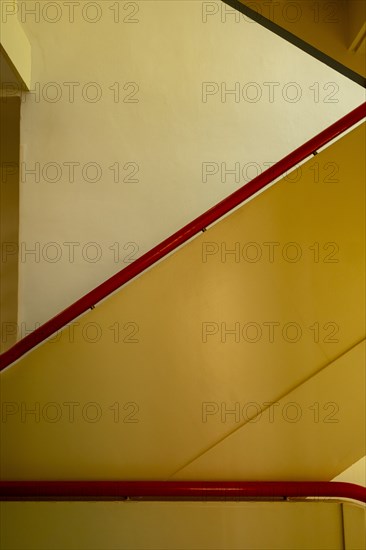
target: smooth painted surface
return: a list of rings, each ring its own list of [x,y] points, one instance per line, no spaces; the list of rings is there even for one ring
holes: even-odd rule
[[[43,7],[42,3],[20,1],[18,16],[32,45],[33,68],[32,89],[22,104],[22,157],[20,235],[23,257],[20,266],[19,322],[24,333],[53,316],[247,181],[363,102],[364,94],[362,89],[265,29],[249,21],[237,25],[231,16],[223,24],[219,15],[212,17],[204,12],[204,3],[192,1],[100,2],[85,8],[80,4],[75,6],[73,18],[69,4],[59,1]]]
[[[15,343],[17,335],[18,283],[18,258],[19,212],[19,166],[20,98],[8,98],[0,98],[0,116],[1,120],[0,139],[1,143],[0,158],[0,172],[1,220],[0,224],[1,252],[0,264],[1,282],[0,302],[1,312],[0,350],[3,351]]]
[[[20,88],[20,83],[19,76],[16,72],[11,62],[2,47],[0,45],[0,93],[1,97],[20,97],[21,93]]]
[[[331,481],[344,482],[354,483],[366,487],[366,455],[353,464],[343,472],[342,472]]]
[[[274,2],[268,2],[264,0],[239,0],[244,4],[257,11],[265,17],[352,70],[361,75],[366,76],[365,64],[364,35],[366,16],[365,2],[358,0],[336,0],[332,1],[324,0],[301,0],[301,2],[294,2],[290,0],[278,0]]]
[[[344,530],[344,546],[345,550],[364,550],[366,547],[366,507],[354,506],[344,503],[342,505],[342,510]]]
[[[328,366],[308,381],[281,398],[248,421],[235,425],[232,414],[227,416],[231,421],[232,433],[217,441],[202,454],[198,454],[174,474],[173,479],[185,480],[209,478],[217,478],[220,470],[225,479],[234,479],[239,476],[252,480],[261,479],[272,476],[278,479],[329,479],[345,465],[351,463],[365,452],[365,389],[366,381],[364,361],[365,357],[365,345],[360,345]],[[208,422],[214,422],[218,415],[208,416]]]
[[[354,52],[359,52],[365,61],[366,31],[366,7],[365,3],[358,0],[347,0],[348,18],[348,27],[349,33],[348,37],[350,50]]]
[[[0,22],[0,41],[2,50],[4,51],[10,64],[18,79],[16,84],[26,90],[29,90],[31,85],[31,47],[28,39],[18,18],[19,7],[16,0],[7,0],[2,2],[0,7],[1,11]],[[12,79],[11,83],[13,88],[14,82]]]
[[[342,535],[342,514],[341,505],[337,503],[288,502],[284,503],[202,502],[72,502],[37,503],[1,502],[1,540],[3,550],[175,550],[276,550],[343,550]],[[350,529],[362,529],[362,518],[353,514]]]
[[[183,479],[197,479],[330,480],[365,454],[364,401],[364,243],[364,124],[302,166],[297,181],[282,180],[102,303],[65,330],[2,373],[2,475],[4,479]],[[270,402],[274,402],[272,421],[268,411]]]

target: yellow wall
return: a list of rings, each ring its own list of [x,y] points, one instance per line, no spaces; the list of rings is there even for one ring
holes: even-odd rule
[[[359,52],[359,56],[365,60],[366,32],[366,6],[364,2],[360,2],[357,0],[348,0],[347,4],[348,14],[348,40],[351,52]]]
[[[345,550],[351,550],[358,549],[362,550],[366,548],[366,532],[365,528],[366,522],[366,509],[364,505],[363,507],[357,506],[352,506],[343,502],[342,507],[344,537],[344,546]]]
[[[300,173],[292,173],[89,312],[49,342],[36,349],[2,373],[3,414],[1,468],[3,479],[166,479],[170,478],[283,479],[331,479],[365,454],[364,397],[364,226],[364,124],[304,164]],[[276,402],[273,422],[264,410],[262,416],[246,423],[241,410],[251,419],[254,414],[253,403],[266,410],[265,402]],[[207,334],[223,322],[229,330],[239,323],[240,333],[238,343],[233,335]],[[210,249],[232,249],[238,241],[242,256],[207,254]],[[253,331],[243,332],[248,323],[259,325],[263,337],[252,343]],[[265,323],[280,323],[271,343]],[[278,242],[272,262],[263,243]],[[239,417],[219,413],[239,403]],[[202,410],[209,403],[220,412],[203,417]],[[250,262],[259,246],[261,260]],[[296,262],[291,261],[300,248],[301,258]],[[299,336],[294,343],[294,322]]]
[[[343,547],[342,504],[326,502],[279,502],[271,503],[245,502],[129,502],[55,502],[51,503],[17,502],[1,503],[2,532],[0,536],[2,550],[137,550],[198,550],[262,550],[266,549],[293,550],[364,550],[363,521],[363,508],[346,504],[343,512],[347,521],[345,532],[347,545]]]
[[[1,138],[0,160],[1,210],[0,234],[1,238],[1,292],[0,296],[1,308],[1,335],[0,350],[3,351],[15,343],[17,334],[18,279],[18,243],[19,221],[19,164],[20,98],[5,97],[0,100]]]
[[[239,0],[244,4],[260,13],[280,26],[332,58],[359,74],[366,77],[364,42],[362,48],[356,50],[355,45],[360,46],[361,40],[364,34],[366,15],[365,3],[359,0],[337,0],[330,2],[326,0],[322,0],[315,2],[311,0],[303,0],[299,2],[293,2],[289,0],[278,0],[272,3],[265,0]]]

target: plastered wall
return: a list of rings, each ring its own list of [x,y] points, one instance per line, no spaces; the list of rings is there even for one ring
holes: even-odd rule
[[[20,337],[54,315],[212,205],[362,102],[364,98],[362,89],[255,23],[228,16],[224,21],[219,12],[213,16],[207,3],[178,1],[102,2],[73,6],[57,0],[49,5],[28,0],[18,2],[17,17],[32,46],[32,90],[23,97],[21,137],[19,308]]]

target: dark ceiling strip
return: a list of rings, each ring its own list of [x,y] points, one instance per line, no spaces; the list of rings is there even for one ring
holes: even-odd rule
[[[310,55],[359,85],[366,88],[366,78],[352,70],[298,37],[293,34],[279,25],[275,23],[253,9],[245,5],[238,0],[221,0],[226,4],[238,11],[279,36]]]

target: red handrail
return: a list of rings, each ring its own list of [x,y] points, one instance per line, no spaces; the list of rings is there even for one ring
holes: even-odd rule
[[[355,484],[339,482],[299,481],[257,481],[253,482],[237,481],[94,481],[1,481],[0,486],[0,500],[99,500],[122,499],[130,497],[151,498],[202,498],[206,499],[223,497],[232,499],[239,498],[249,498],[328,497],[346,498],[366,502],[366,488]]]
[[[69,323],[126,283],[132,279],[229,212],[246,200],[261,190],[316,151],[363,119],[366,115],[366,102],[358,107],[259,175],[248,183],[166,239],[126,267],[78,300],[70,306],[19,341],[0,356],[0,371]]]

